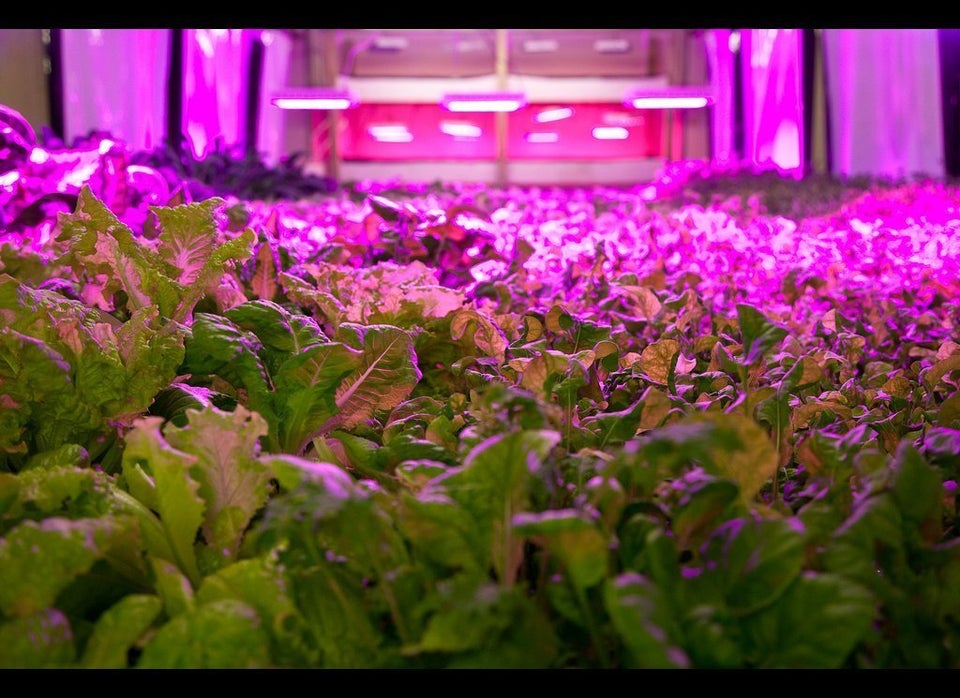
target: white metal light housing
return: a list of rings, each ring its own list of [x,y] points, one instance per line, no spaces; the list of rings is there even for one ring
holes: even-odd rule
[[[490,93],[478,93],[446,94],[442,97],[441,104],[447,110],[453,112],[513,112],[526,105],[526,98],[523,92],[492,92]]]
[[[667,86],[669,87],[648,88],[638,89],[629,91],[624,100],[624,105],[639,109],[692,109],[701,108],[712,105],[715,101],[712,89],[708,87],[694,86]]]
[[[285,109],[314,110],[341,110],[353,108],[358,104],[358,99],[350,91],[338,88],[320,87],[305,87],[303,88],[292,88],[274,93],[271,97],[271,103],[280,108]]]

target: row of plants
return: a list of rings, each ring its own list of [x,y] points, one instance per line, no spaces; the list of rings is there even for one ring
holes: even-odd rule
[[[772,200],[703,188],[712,174],[702,163],[677,163],[656,182],[632,188],[494,188],[461,184],[356,183],[326,194],[296,199],[194,198],[173,187],[159,204],[139,175],[99,159],[95,176],[75,186],[76,205],[0,231],[0,666],[28,668],[954,668],[959,665],[960,571],[955,495],[960,455],[956,190],[941,181],[834,187],[835,204],[807,217],[769,208]],[[0,196],[24,204],[41,186],[34,162],[8,170]],[[805,181],[778,182],[803,198]],[[740,173],[743,192],[756,174]]]

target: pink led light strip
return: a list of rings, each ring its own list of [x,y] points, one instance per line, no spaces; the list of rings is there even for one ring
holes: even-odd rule
[[[634,90],[628,93],[624,101],[625,105],[638,109],[693,109],[706,107],[714,103],[713,91],[709,88],[694,86],[675,86],[675,87]]]
[[[331,88],[304,88],[274,93],[270,101],[279,108],[286,109],[313,110],[342,110],[351,108],[357,105],[358,101],[355,96],[346,90]]]
[[[513,112],[526,105],[526,96],[522,93],[511,93],[448,94],[443,96],[440,104],[449,111],[456,112]]]

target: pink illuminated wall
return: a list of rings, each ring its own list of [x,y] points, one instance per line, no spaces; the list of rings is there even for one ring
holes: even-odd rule
[[[797,29],[756,29],[741,31],[741,50],[744,114],[743,118],[745,159],[759,169],[776,169],[798,177],[803,175],[804,127],[802,65],[802,31]]]
[[[940,177],[944,175],[943,140],[937,29],[831,29],[823,31],[825,71],[830,97],[829,108],[832,170],[839,175],[873,174],[897,177],[922,173]]]

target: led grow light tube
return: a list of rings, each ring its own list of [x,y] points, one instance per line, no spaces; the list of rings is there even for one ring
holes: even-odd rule
[[[405,143],[412,142],[413,138],[412,134],[404,124],[384,124],[380,125],[372,125],[367,130],[368,134],[375,140],[379,142],[390,143]]]
[[[697,86],[676,86],[663,88],[648,88],[629,91],[624,100],[624,105],[639,109],[691,109],[702,108],[713,104],[715,100],[711,89]]]
[[[454,112],[514,112],[526,104],[526,96],[521,92],[494,92],[492,93],[451,94],[444,95],[441,100],[441,105],[448,110]]]
[[[457,122],[441,121],[438,127],[442,133],[455,137],[464,138],[479,138],[482,134],[482,130],[480,126],[474,124]]]
[[[629,138],[629,132],[626,128],[619,126],[599,126],[593,128],[591,132],[594,139],[601,140],[623,140]]]
[[[358,103],[357,98],[347,90],[335,88],[324,88],[305,88],[293,89],[274,93],[271,98],[271,103],[280,108],[285,109],[310,110],[342,110],[355,107]]]
[[[529,132],[525,134],[525,140],[529,143],[555,143],[559,141],[559,134],[555,132]]]
[[[573,114],[573,109],[569,107],[552,107],[554,108],[545,109],[537,114],[535,117],[535,121],[539,123],[546,123],[570,118]]]

